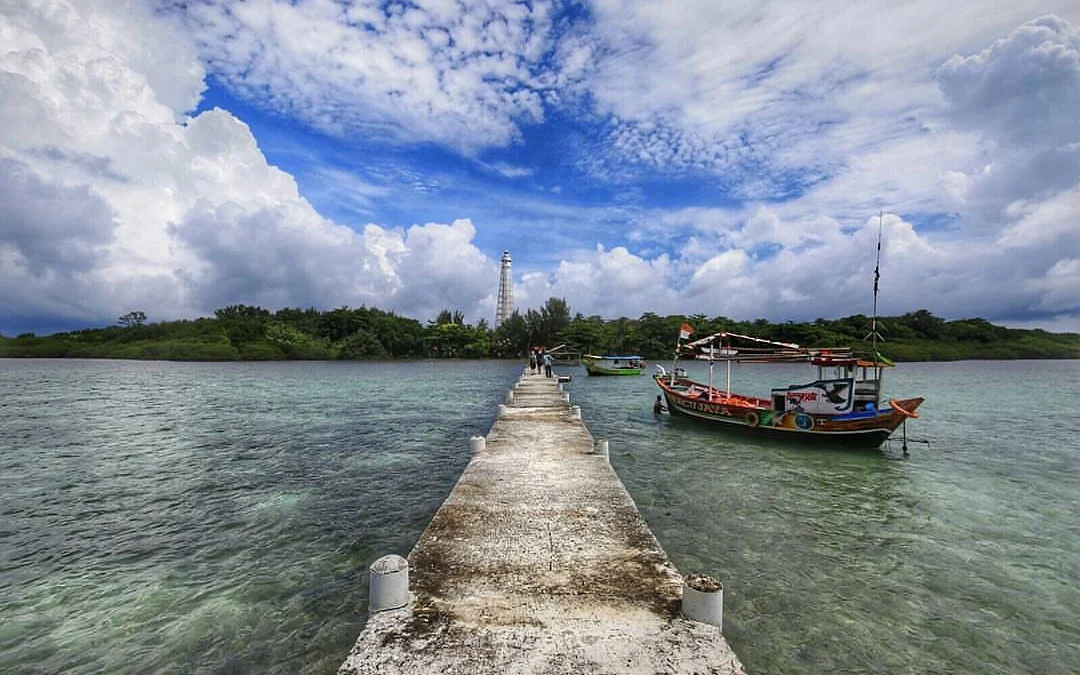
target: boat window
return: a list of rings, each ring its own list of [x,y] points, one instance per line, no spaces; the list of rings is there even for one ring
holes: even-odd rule
[[[782,394],[775,394],[773,397],[773,409],[776,411],[785,411],[785,396]]]

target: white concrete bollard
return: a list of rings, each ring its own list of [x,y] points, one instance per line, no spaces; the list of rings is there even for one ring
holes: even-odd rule
[[[722,631],[723,617],[723,584],[709,575],[701,574],[692,574],[683,579],[681,612],[688,619],[715,626]]]
[[[609,457],[609,440],[601,440],[596,443],[593,453],[604,457]]]
[[[408,561],[399,555],[387,555],[376,560],[369,568],[369,599],[368,608],[369,614],[374,614],[382,611],[396,609],[406,606],[410,602]]]
[[[582,418],[581,411],[581,407],[576,405],[570,407],[570,419],[576,419],[580,420]]]
[[[502,404],[501,403],[498,407],[498,417],[502,417],[506,415],[508,409],[506,405]]]
[[[506,402],[511,404],[514,400],[514,390],[509,390],[506,395]]]
[[[566,402],[570,402],[570,392],[564,392],[563,395],[563,400]]]
[[[474,455],[485,450],[486,446],[486,440],[484,436],[472,436],[470,439],[470,452]]]

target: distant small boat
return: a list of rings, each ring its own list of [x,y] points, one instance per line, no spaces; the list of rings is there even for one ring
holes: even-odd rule
[[[645,360],[636,355],[614,356],[587,355],[582,356],[582,363],[590,375],[641,375],[644,371],[646,364]]]

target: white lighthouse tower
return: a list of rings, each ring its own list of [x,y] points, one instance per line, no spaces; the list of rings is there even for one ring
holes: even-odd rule
[[[509,251],[505,250],[502,256],[495,320],[494,327],[497,329],[504,321],[510,317],[514,310],[512,283],[511,264],[512,260]]]

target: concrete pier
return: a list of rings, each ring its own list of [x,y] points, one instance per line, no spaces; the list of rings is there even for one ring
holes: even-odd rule
[[[433,675],[466,674],[700,673],[743,674],[742,666],[717,627],[685,619],[679,611],[683,580],[645,524],[630,497],[580,418],[575,418],[555,379],[527,374],[519,381],[482,445],[408,557],[412,602],[408,607],[373,613],[338,675],[367,673]]]

